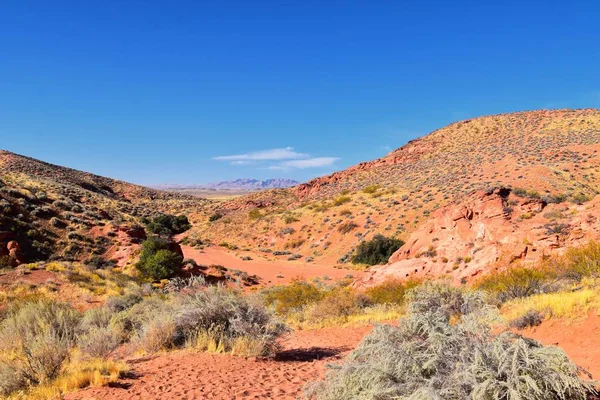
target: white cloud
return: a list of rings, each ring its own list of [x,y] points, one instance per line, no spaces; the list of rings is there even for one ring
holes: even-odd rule
[[[288,168],[296,168],[301,169],[321,167],[329,166],[336,162],[336,161],[340,159],[339,157],[314,157],[316,158],[311,158],[300,160],[286,161],[275,167]]]
[[[259,151],[236,155],[231,155],[214,157],[215,160],[224,161],[231,161],[235,162],[240,161],[270,161],[293,160],[306,159],[311,157],[307,154],[295,152],[292,147],[287,147],[283,148],[279,148]],[[244,165],[239,162],[234,165]]]

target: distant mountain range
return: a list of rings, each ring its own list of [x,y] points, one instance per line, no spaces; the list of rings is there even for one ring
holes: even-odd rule
[[[237,180],[223,181],[211,183],[203,185],[170,185],[168,184],[153,186],[158,189],[171,190],[207,189],[218,190],[245,190],[249,191],[279,188],[288,188],[298,185],[300,182],[290,179],[268,179],[264,180],[254,179],[235,179]]]

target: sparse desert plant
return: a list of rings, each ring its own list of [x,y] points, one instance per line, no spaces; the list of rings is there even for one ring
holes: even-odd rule
[[[17,305],[0,324],[0,378],[0,393],[9,394],[14,391],[22,389],[28,386],[44,383],[58,376],[62,366],[69,356],[70,349],[76,339],[76,331],[80,317],[79,313],[66,304],[49,301],[35,301]]]
[[[278,314],[283,315],[300,309],[310,304],[315,303],[320,300],[325,296],[325,291],[312,283],[300,280],[295,280],[288,285],[276,286],[265,290],[263,294],[265,302],[268,306],[272,306]]]
[[[544,318],[544,314],[537,310],[528,310],[526,313],[519,317],[510,321],[509,324],[512,327],[517,329],[522,330],[529,327],[534,327],[539,325],[543,322]]]
[[[376,193],[379,189],[379,185],[369,185],[363,189],[363,192],[367,194],[372,194]]]
[[[362,242],[358,247],[355,254],[352,258],[352,263],[361,263],[371,265],[375,265],[387,263],[392,254],[402,246],[404,242],[398,239],[386,237],[377,233],[370,241]]]
[[[257,209],[252,209],[248,214],[249,218],[253,220],[255,220],[260,218],[264,215]]]
[[[443,285],[428,283],[410,291],[408,297],[410,304],[408,313],[398,326],[382,325],[376,327],[347,358],[344,364],[337,366],[329,372],[324,382],[310,384],[305,389],[306,397],[316,400],[368,399],[480,399],[585,400],[588,394],[596,393],[592,384],[579,378],[580,369],[572,363],[560,348],[546,347],[535,341],[508,332],[492,335],[491,325],[498,317],[495,308],[488,305],[483,293],[467,291]]]
[[[355,223],[350,221],[348,222],[343,223],[338,227],[337,231],[343,234],[345,234],[350,232],[359,226]]]
[[[415,280],[410,280],[404,281],[397,279],[388,279],[380,284],[370,287],[365,290],[365,294],[370,303],[377,304],[396,304],[400,305],[405,303],[405,295],[407,291],[419,285],[422,282]]]
[[[216,334],[215,340],[218,340],[225,351],[229,351],[236,347],[239,354],[241,344],[239,340],[244,337],[246,341],[252,341],[253,345],[248,345],[247,350],[251,349],[257,353],[248,355],[272,355],[277,347],[276,339],[287,331],[287,327],[272,315],[257,297],[245,296],[238,292],[229,289],[218,287],[213,287],[188,295],[177,297],[175,322],[178,332],[186,338],[188,342],[199,334],[209,335],[212,333]]]
[[[334,206],[339,206],[347,203],[351,201],[351,197],[344,195],[342,195],[336,198],[335,198],[333,202]]]
[[[530,296],[537,293],[543,293],[552,289],[552,284],[556,282],[556,276],[552,271],[547,268],[539,267],[529,267],[521,265],[490,273],[482,277],[475,285],[478,288],[486,291],[497,297],[499,301],[504,302],[512,299]]]

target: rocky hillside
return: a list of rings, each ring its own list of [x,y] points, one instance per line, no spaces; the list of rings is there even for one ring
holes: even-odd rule
[[[51,164],[5,151],[0,151],[0,267],[20,263],[46,259],[50,257],[74,260],[101,260],[123,258],[128,252],[124,250],[130,243],[139,242],[144,236],[144,230],[139,227],[139,218],[163,212],[171,213],[200,212],[209,202],[205,200],[155,190]]]
[[[503,210],[501,218],[518,232],[523,223],[554,224],[570,224],[562,219],[543,218],[547,204],[561,204],[552,208],[566,207],[567,214],[583,212],[576,207],[583,207],[597,195],[600,184],[600,111],[595,109],[521,112],[489,116],[457,122],[411,142],[380,159],[359,164],[350,168],[288,189],[267,191],[239,198],[220,205],[197,224],[196,235],[271,254],[275,251],[304,260],[320,259],[330,262],[346,263],[358,243],[378,233],[398,237],[410,242],[412,233],[417,234],[440,218],[440,213],[452,216],[455,210],[486,202],[480,193],[493,193],[501,197],[508,191],[508,199],[499,200],[503,209],[513,208],[511,214]],[[461,259],[476,259],[475,255],[462,250]],[[533,205],[524,204],[520,199],[534,199]],[[409,254],[403,247],[404,257],[414,257],[414,250]],[[461,268],[453,269],[451,263],[450,274],[457,274]],[[497,256],[487,256],[486,262],[496,260]],[[495,235],[495,228],[491,227],[489,235]],[[498,253],[505,251],[498,246]]]

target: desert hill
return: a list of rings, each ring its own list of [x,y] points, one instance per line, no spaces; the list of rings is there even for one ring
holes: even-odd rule
[[[3,264],[13,264],[34,261],[51,257],[77,260],[120,258],[119,253],[125,253],[122,248],[132,241],[139,241],[144,234],[138,223],[140,218],[154,215],[160,212],[179,213],[189,210],[199,210],[207,204],[208,200],[155,190],[47,163],[6,151],[0,151],[0,256]]]
[[[318,260],[342,264],[348,262],[353,251],[360,242],[378,233],[397,237],[410,242],[411,234],[431,225],[436,212],[451,215],[480,193],[509,193],[508,197],[499,200],[503,211],[513,207],[513,212],[501,213],[515,232],[520,232],[523,222],[530,223],[533,216],[540,214],[535,221],[539,224],[569,224],[568,220],[542,217],[547,204],[559,204],[551,207],[556,215],[582,213],[588,201],[597,195],[600,184],[600,111],[595,109],[578,110],[544,110],[495,115],[457,122],[411,142],[379,159],[358,164],[345,170],[287,189],[270,190],[241,197],[213,207],[213,215],[199,216],[194,235],[232,246],[262,251],[266,257],[272,257],[273,252],[305,261]],[[443,257],[450,259],[450,275],[458,274],[463,268],[451,269],[458,257],[477,260],[476,255],[463,251],[456,259],[453,253]],[[523,250],[498,248],[493,256],[485,257],[485,262],[494,261],[499,253]],[[537,202],[531,206],[524,204],[525,200]],[[526,239],[524,235],[511,241]],[[573,229],[565,229],[564,236]]]

